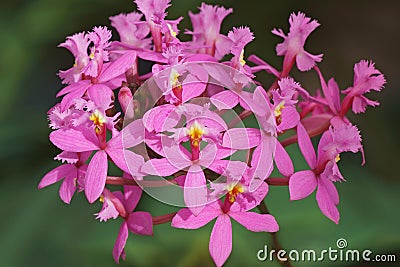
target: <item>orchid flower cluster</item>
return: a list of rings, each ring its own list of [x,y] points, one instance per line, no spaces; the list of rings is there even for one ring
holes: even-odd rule
[[[62,163],[44,176],[39,185],[40,189],[62,180],[59,194],[62,201],[69,204],[75,192],[84,192],[89,203],[102,202],[102,209],[95,216],[101,221],[120,218],[122,223],[112,253],[116,262],[125,257],[124,248],[129,234],[152,235],[154,225],[170,222],[173,228],[198,229],[216,218],[209,240],[209,253],[217,266],[222,266],[228,258],[232,249],[231,218],[252,232],[277,232],[279,227],[275,218],[261,209],[257,213],[255,208],[263,205],[270,186],[287,186],[292,200],[301,200],[316,191],[316,201],[321,212],[335,223],[339,222],[337,182],[345,181],[339,169],[338,162],[342,152],[363,153],[360,132],[346,116],[350,109],[355,113],[364,113],[368,106],[378,106],[378,102],[369,99],[364,95],[371,91],[380,91],[385,83],[385,78],[372,62],[363,60],[354,65],[354,83],[343,91],[332,77],[327,82],[317,65],[323,58],[323,54],[313,55],[305,50],[304,45],[309,35],[320,25],[300,12],[290,15],[288,33],[278,28],[271,32],[284,40],[276,46],[276,54],[283,57],[283,66],[277,69],[255,55],[245,56],[245,48],[255,37],[247,26],[235,27],[226,34],[221,33],[221,23],[233,10],[202,3],[198,13],[188,13],[194,29],[184,32],[192,37],[190,41],[180,41],[178,26],[183,17],[172,20],[166,18],[170,0],[135,0],[138,11],[110,17],[111,24],[119,34],[119,40],[112,40],[112,32],[106,27],[94,27],[92,31],[78,33],[68,37],[60,46],[69,50],[76,59],[71,68],[58,72],[64,87],[57,95],[61,101],[47,112],[51,130],[50,141],[62,151],[54,158]],[[136,207],[142,196],[143,191],[161,201],[177,206],[177,212],[154,217],[150,211],[137,211]],[[289,75],[294,66],[301,72],[314,71],[320,81],[320,89],[313,95]],[[309,169],[295,171],[291,157],[284,147],[297,143]],[[275,81],[270,85],[263,85],[255,75],[260,72],[267,72]],[[314,148],[311,137],[317,137],[318,147]],[[273,170],[281,175],[270,178]],[[119,171],[113,175],[110,166]]]

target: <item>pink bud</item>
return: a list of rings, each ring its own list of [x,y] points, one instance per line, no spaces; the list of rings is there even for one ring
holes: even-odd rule
[[[122,110],[125,114],[126,115],[124,116],[133,117],[133,111],[134,111],[133,107],[133,103],[131,104],[133,98],[131,90],[128,87],[124,86],[120,89],[118,96],[118,99],[121,106]],[[128,109],[129,107],[129,111]]]

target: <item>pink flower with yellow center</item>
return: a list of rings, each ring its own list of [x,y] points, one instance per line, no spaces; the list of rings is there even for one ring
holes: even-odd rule
[[[248,211],[256,207],[269,191],[267,185],[261,186],[254,192],[249,192],[247,188],[250,182],[249,176],[245,175],[240,181],[232,182],[225,184],[213,184],[215,190],[219,193],[226,193],[225,200],[214,201],[206,205],[204,209],[197,215],[193,214],[190,209],[185,208],[178,211],[171,224],[173,227],[187,229],[196,229],[202,227],[214,219],[217,218],[210,236],[209,247],[209,251],[212,258],[217,266],[222,266],[230,255],[232,248],[232,235],[231,218],[236,221],[247,229],[254,232],[274,232],[278,231],[279,227],[274,217],[268,214],[262,214]]]

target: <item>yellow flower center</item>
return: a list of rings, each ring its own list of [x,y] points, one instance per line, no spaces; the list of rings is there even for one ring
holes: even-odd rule
[[[237,196],[245,191],[245,188],[239,183],[235,184],[232,184],[228,186],[228,190],[227,197],[229,202],[232,203],[236,201]]]
[[[175,69],[172,69],[169,77],[169,81],[171,86],[174,87],[178,85],[179,85],[179,81],[178,79],[180,75],[179,74]]]
[[[176,37],[177,36],[177,32],[174,31],[172,27],[168,22],[167,25],[167,26],[170,32],[171,36]]]
[[[96,132],[100,131],[100,129],[103,125],[103,124],[107,122],[106,118],[105,117],[99,110],[95,110],[91,115],[89,118],[89,119],[94,122],[92,123],[96,126],[95,127]]]
[[[335,156],[335,161],[336,163],[340,161],[341,157],[340,159],[340,154],[337,154],[336,158]]]
[[[104,203],[104,195],[102,195],[104,194],[100,195],[99,201],[102,203]]]
[[[244,49],[242,49],[242,50],[239,57],[239,61],[242,66],[243,66],[247,63],[246,62],[244,59]]]
[[[284,101],[282,101],[275,107],[274,112],[275,117],[278,117],[282,115],[282,111],[285,107],[284,105]]]
[[[194,121],[194,122],[187,131],[187,134],[189,137],[193,146],[198,147],[204,133],[206,133],[206,129],[196,121]]]

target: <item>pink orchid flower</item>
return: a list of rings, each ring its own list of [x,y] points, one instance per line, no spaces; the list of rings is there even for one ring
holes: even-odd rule
[[[57,130],[50,134],[50,141],[59,148],[66,151],[73,152],[88,152],[97,151],[92,158],[88,167],[85,179],[85,193],[89,202],[92,203],[100,196],[105,186],[108,167],[108,162],[107,155],[122,170],[135,176],[141,175],[137,172],[144,161],[142,156],[138,155],[131,151],[125,149],[137,145],[143,141],[143,136],[144,128],[141,120],[136,120],[124,128],[122,132],[108,141],[105,140],[104,127],[98,132],[96,127],[96,132],[91,128],[80,127],[80,129]],[[95,127],[101,126],[101,118],[97,118],[98,125]]]
[[[84,164],[91,154],[87,152],[81,153],[65,152],[65,151],[54,158],[67,163],[59,166],[55,168],[49,172],[43,177],[38,186],[38,189],[41,189],[57,182],[64,179],[60,187],[59,194],[62,201],[68,204],[70,204],[72,198],[76,190],[82,182],[85,176],[88,165]]]
[[[71,106],[75,101],[77,99],[81,98],[87,92],[90,100],[91,95],[98,93],[106,95],[110,94],[111,90],[116,88],[120,85],[122,80],[118,77],[121,75],[133,65],[136,59],[136,54],[133,52],[127,52],[114,62],[110,63],[104,65],[100,72],[98,76],[94,77],[91,79],[85,79],[78,82],[70,85],[62,89],[57,95],[57,97],[63,96],[61,103],[61,109],[64,110]]]
[[[63,47],[67,49],[72,53],[75,58],[74,66],[69,69],[64,71],[60,70],[58,74],[62,80],[62,84],[70,84],[78,82],[82,79],[82,71],[86,66],[89,62],[90,59],[88,54],[88,50],[90,43],[90,41],[87,34],[83,32],[77,33],[71,36],[68,36],[65,42],[60,44],[59,47]]]
[[[386,81],[385,77],[380,71],[376,69],[373,62],[371,61],[362,60],[354,66],[354,81],[353,86],[343,91],[346,96],[343,102],[343,110],[347,112],[351,104],[354,113],[361,113],[365,112],[367,105],[376,106],[380,103],[369,99],[362,95],[369,92],[372,90],[377,91],[381,91]]]
[[[232,235],[231,218],[236,221],[247,229],[254,232],[275,232],[280,229],[274,217],[268,214],[261,214],[249,211],[262,201],[269,190],[265,183],[253,192],[249,192],[248,187],[250,182],[249,175],[248,178],[243,178],[238,182],[224,184],[225,188],[219,188],[219,192],[226,191],[224,203],[220,200],[209,203],[205,207],[197,216],[192,213],[190,209],[184,208],[178,211],[171,224],[173,227],[187,229],[197,229],[204,226],[212,220],[217,218],[210,236],[209,247],[210,254],[215,263],[218,267],[222,266],[228,258],[232,250]]]
[[[149,25],[145,22],[141,20],[143,15],[137,12],[133,12],[126,14],[121,14],[108,18],[111,20],[111,24],[117,31],[120,37],[120,42],[115,41],[110,45],[115,47],[115,45],[132,47],[137,48],[149,49],[151,44],[151,39],[147,37],[150,31]]]
[[[76,99],[80,99],[87,91],[89,98],[98,91],[107,95],[113,89],[117,88],[124,79],[120,77],[136,62],[136,53],[131,51],[125,53],[113,62],[108,64],[109,54],[107,50],[111,36],[111,32],[105,27],[95,27],[92,32],[85,35],[81,34],[71,37],[64,43],[60,45],[65,47],[71,51],[76,58],[76,66],[71,69],[67,74],[62,74],[66,84],[68,80],[69,85],[62,89],[57,95],[57,97],[63,96],[61,103],[61,110],[64,111],[72,105]],[[86,57],[83,55],[87,52],[90,42],[94,44],[91,48],[91,54]],[[78,73],[82,76],[79,79],[68,77],[70,71],[72,76]]]
[[[246,61],[244,59],[244,47],[254,39],[254,35],[253,34],[248,27],[241,27],[237,28],[235,27],[228,33],[228,37],[232,42],[232,46],[230,51],[233,56],[231,60],[231,66],[236,69],[244,73],[250,77],[255,77],[252,75],[250,67],[246,65]]]
[[[214,6],[203,3],[199,6],[200,11],[197,15],[189,11],[189,15],[193,26],[193,31],[189,31],[185,32],[193,36],[191,47],[199,53],[207,54],[212,56],[219,60],[225,55],[229,53],[229,50],[231,42],[227,36],[220,34],[220,30],[222,22],[226,16],[233,12],[232,8],[226,9],[223,7]]]
[[[163,34],[163,44],[165,44],[166,45],[162,48],[164,49],[170,47],[174,45],[178,45],[182,44],[180,40],[177,37],[180,31],[178,27],[178,24],[182,21],[183,17],[179,17],[178,19],[172,20],[163,20],[162,23],[162,28],[161,30]]]
[[[211,116],[209,112],[208,116],[205,114],[201,117],[188,118],[187,127],[177,129],[174,137],[176,141],[171,147],[169,143],[161,144],[162,150],[161,154],[165,158],[157,159],[151,159],[142,166],[141,171],[152,175],[167,176],[171,175],[183,169],[188,168],[188,172],[184,184],[184,199],[187,206],[196,214],[202,210],[208,200],[207,193],[206,179],[203,171],[201,167],[207,168],[217,173],[221,174],[227,169],[233,172],[243,173],[245,166],[243,162],[223,160],[235,151],[230,149],[225,149],[218,144],[218,136],[219,132],[227,128],[221,117],[218,121],[218,116]],[[185,141],[189,141],[191,153],[183,147],[178,144]],[[200,143],[205,140],[209,143],[204,149],[200,149]]]
[[[290,25],[290,29],[288,35],[286,36],[282,29],[274,29],[272,33],[281,37],[284,39],[283,43],[278,44],[276,48],[277,54],[280,56],[284,56],[283,71],[282,69],[281,77],[286,77],[294,64],[295,60],[297,67],[300,71],[307,71],[311,69],[316,63],[322,61],[322,54],[317,55],[313,55],[309,53],[304,50],[304,45],[307,38],[320,24],[316,20],[312,20],[308,17],[306,17],[304,13],[298,12],[298,14],[292,13],[289,20]]]
[[[353,125],[342,122],[331,128],[323,134],[318,146],[318,158],[317,158],[309,136],[301,123],[297,127],[299,146],[302,153],[311,169],[297,172],[290,177],[289,184],[290,200],[298,200],[306,197],[312,193],[317,187],[316,199],[319,207],[323,214],[337,224],[340,217],[337,207],[339,200],[338,192],[332,182],[345,180],[338,170],[337,162],[340,160],[340,153],[347,151],[355,153],[361,150],[361,138],[358,129]]]
[[[226,211],[230,209],[232,205],[237,206],[233,209],[239,209],[245,211],[252,209],[261,203],[267,194],[269,189],[268,184],[264,182],[255,190],[250,190],[252,181],[251,176],[251,169],[247,167],[244,172],[238,176],[238,173],[232,172],[229,169],[225,169],[225,171],[222,175],[226,176],[226,180],[223,182],[211,182],[210,186],[212,192],[209,194],[215,198],[219,198],[223,196],[227,196],[223,207]]]
[[[284,78],[278,81],[279,89],[272,91],[273,100],[273,104],[271,108],[273,110],[273,114],[275,118],[276,123],[278,132],[282,132],[289,129],[296,127],[300,120],[300,116],[296,109],[295,104],[298,102],[296,98],[297,92],[302,89],[300,84],[296,83],[292,78]]]
[[[170,5],[170,0],[135,0],[136,5],[137,5],[139,10],[145,15],[145,18],[150,28],[150,31],[153,39],[154,47],[156,52],[162,52],[162,34],[161,29],[162,23],[167,15],[166,10]]]
[[[103,203],[102,210],[98,213],[96,218],[103,222],[111,218],[115,219],[119,216],[124,220],[121,225],[113,250],[113,257],[115,262],[118,263],[121,256],[125,261],[125,253],[124,248],[130,231],[135,234],[142,235],[153,235],[153,226],[152,217],[149,212],[138,211],[134,211],[142,195],[142,191],[140,187],[136,186],[124,186],[124,193],[118,191],[114,192],[104,189],[100,199]]]

